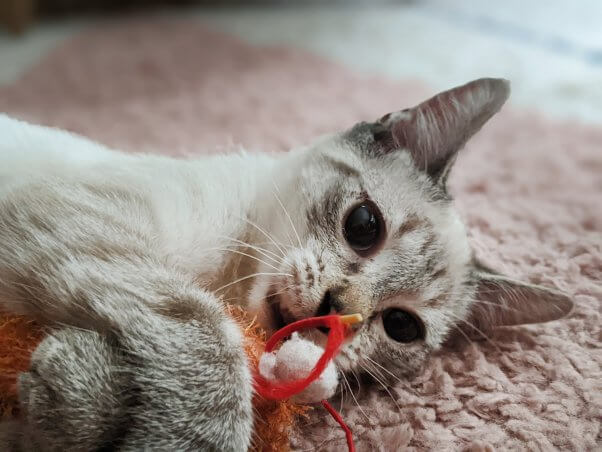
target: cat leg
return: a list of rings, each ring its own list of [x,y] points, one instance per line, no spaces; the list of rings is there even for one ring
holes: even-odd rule
[[[250,442],[252,423],[252,382],[242,344],[241,332],[215,296],[196,287],[191,276],[180,269],[159,252],[153,210],[139,194],[121,190],[55,182],[26,185],[0,200],[0,309],[32,316],[47,324],[67,328],[48,337],[34,353],[32,370],[21,378],[21,393],[26,412],[19,441],[38,441],[32,449],[66,450],[80,443],[85,450],[95,450],[113,442],[126,450],[246,450]],[[8,444],[20,435],[4,435]]]
[[[0,449],[29,450],[61,451],[66,450],[199,450],[240,451],[248,449],[252,423],[250,377],[239,342],[240,335],[229,322],[208,324],[201,312],[195,316],[176,320],[158,315],[146,316],[126,334],[105,335],[94,332],[68,328],[55,332],[44,340],[33,354],[31,368],[19,378],[20,399],[24,412],[20,425],[5,426],[5,444],[0,443]]]
[[[49,335],[37,348],[33,354],[29,371],[20,375],[18,385],[22,413],[19,421],[1,425],[3,433],[0,437],[1,449],[50,451],[59,450],[96,450],[117,437],[118,429],[128,421],[124,410],[130,397],[128,389],[128,374],[121,362],[120,353],[109,344],[105,336],[90,331],[65,329]]]

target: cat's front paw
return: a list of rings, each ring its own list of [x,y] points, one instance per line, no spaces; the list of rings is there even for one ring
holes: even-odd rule
[[[125,376],[114,370],[118,368],[118,356],[105,338],[97,333],[72,329],[65,329],[54,333],[46,338],[33,353],[30,370],[19,377],[20,402],[24,412],[20,445],[22,450],[62,451],[67,450],[93,450],[101,447],[113,436],[113,432],[118,426],[122,403]]]
[[[192,316],[176,319],[146,311],[109,337],[98,333],[71,328],[52,333],[38,347],[32,356],[30,370],[19,377],[19,395],[23,413],[18,435],[12,434],[6,437],[5,444],[16,444],[16,450],[64,451],[84,451],[104,449],[135,450],[208,450],[231,451],[246,450],[249,446],[253,421],[251,404],[252,392],[251,376],[242,344],[242,336],[237,326],[229,319],[211,296],[204,295],[191,301]]]
[[[26,450],[35,450],[35,448],[29,446],[24,443],[24,435],[25,431],[24,424],[18,421],[8,421],[0,423],[0,450],[6,452],[18,452]]]

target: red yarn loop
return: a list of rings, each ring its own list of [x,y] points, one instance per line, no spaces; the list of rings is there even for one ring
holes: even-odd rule
[[[348,452],[355,452],[355,449],[352,436],[352,433],[350,429],[346,424],[339,413],[332,407],[328,401],[322,399],[322,404],[340,426],[341,426],[345,433],[348,446]]]
[[[319,377],[339,350],[345,338],[347,327],[341,320],[341,315],[328,315],[303,319],[285,326],[276,332],[266,343],[265,352],[271,352],[281,340],[289,336],[294,332],[303,329],[313,328],[322,326],[330,329],[324,352],[307,377],[287,382],[272,382],[266,379],[256,371],[254,384],[256,392],[263,397],[273,400],[283,400],[301,392]],[[340,415],[327,401],[323,399],[322,404],[345,431],[349,452],[355,452],[351,431]]]
[[[346,326],[341,321],[339,315],[328,315],[330,316],[315,317],[304,319],[290,324],[277,331],[267,342],[265,352],[271,352],[281,340],[289,336],[294,332],[303,329],[312,328],[321,326],[330,328],[327,344],[324,352],[308,376],[303,378],[286,382],[273,382],[266,379],[258,373],[255,378],[255,386],[256,392],[267,399],[280,400],[291,397],[301,392],[319,377],[329,363],[340,348],[345,338]]]

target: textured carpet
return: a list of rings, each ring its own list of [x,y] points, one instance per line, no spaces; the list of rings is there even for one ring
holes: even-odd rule
[[[601,447],[602,387],[600,313],[602,294],[602,128],[548,120],[537,112],[518,111],[509,106],[474,139],[460,157],[452,177],[452,190],[471,232],[471,241],[483,261],[507,274],[567,291],[577,304],[572,318],[543,325],[498,330],[488,341],[457,345],[438,354],[417,380],[385,389],[363,387],[356,397],[360,407],[348,397],[341,412],[354,431],[358,450],[564,450],[585,451]],[[0,90],[0,110],[39,123],[64,127],[121,149],[191,155],[228,150],[240,145],[253,149],[284,150],[319,134],[410,105],[433,93],[420,82],[396,82],[356,75],[340,66],[311,55],[287,48],[256,48],[186,21],[153,23],[121,23],[86,32],[64,43],[15,83]],[[341,431],[318,409],[292,437],[296,449],[341,450],[344,444]]]

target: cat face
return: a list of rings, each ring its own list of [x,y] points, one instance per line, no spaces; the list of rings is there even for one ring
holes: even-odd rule
[[[507,82],[499,80],[483,79],[441,94],[412,109],[388,115],[373,123],[361,123],[344,132],[327,137],[290,157],[275,186],[277,200],[283,210],[270,221],[268,227],[276,242],[274,252],[282,256],[275,274],[259,279],[252,292],[252,299],[259,300],[273,329],[306,317],[333,313],[362,314],[364,321],[357,326],[336,359],[339,369],[378,375],[380,379],[412,375],[419,370],[432,350],[437,349],[458,326],[472,324],[475,332],[482,332],[495,324],[512,324],[549,320],[560,317],[570,310],[571,303],[566,297],[545,289],[513,282],[489,272],[474,261],[463,225],[447,192],[445,182],[457,151],[502,105],[508,94]],[[325,343],[326,333],[316,330],[305,333],[318,343]]]
[[[351,369],[360,364],[371,369],[369,357],[397,374],[416,369],[429,351],[439,345],[456,319],[464,319],[474,288],[469,284],[471,256],[464,229],[449,201],[425,176],[417,171],[407,153],[374,156],[367,152],[367,146],[377,146],[374,133],[380,129],[377,124],[361,124],[347,132],[324,141],[312,149],[297,175],[294,191],[282,193],[288,206],[306,206],[289,212],[300,240],[300,246],[290,224],[283,223],[278,235],[295,246],[288,249],[279,270],[292,275],[275,278],[272,289],[276,294],[270,301],[280,322],[288,323],[302,318],[333,313],[361,313],[365,321],[336,360],[340,368]],[[323,333],[314,332],[315,340],[323,339]]]

